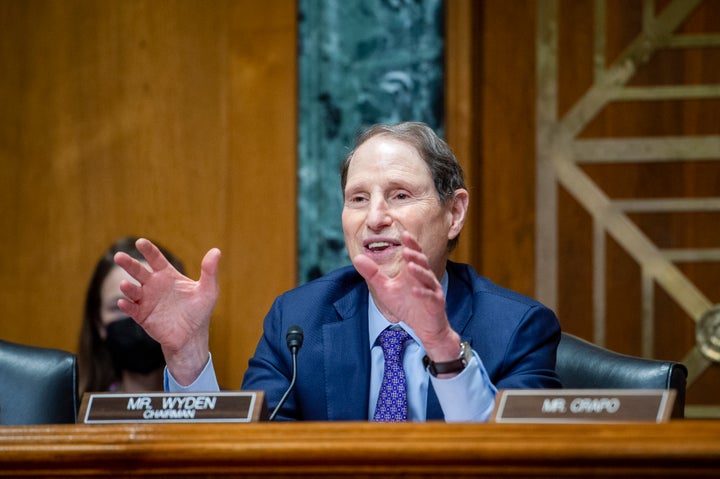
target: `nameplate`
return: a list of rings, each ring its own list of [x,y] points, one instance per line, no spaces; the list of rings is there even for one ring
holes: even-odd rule
[[[215,422],[248,423],[267,419],[267,410],[263,391],[241,391],[235,392],[190,393],[148,393],[142,394],[86,393],[83,397],[78,417],[81,422],[88,424],[129,423],[211,423]]]
[[[544,389],[524,390],[508,390],[498,391],[495,409],[491,420],[500,423],[588,423],[667,422],[670,417],[676,394],[675,390],[596,389],[591,390],[573,389],[548,390]]]

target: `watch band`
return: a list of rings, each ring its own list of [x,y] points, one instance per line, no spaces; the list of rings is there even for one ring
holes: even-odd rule
[[[423,361],[424,366],[429,373],[435,377],[439,374],[444,374],[460,372],[466,367],[470,359],[472,352],[471,348],[468,342],[463,341],[460,345],[460,352],[458,358],[454,360],[443,362],[434,362],[426,355],[424,356]]]

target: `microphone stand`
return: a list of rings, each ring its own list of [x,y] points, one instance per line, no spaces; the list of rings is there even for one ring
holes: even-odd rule
[[[297,375],[297,357],[298,351],[303,341],[303,330],[298,326],[292,326],[288,329],[286,337],[288,348],[290,349],[292,360],[292,376],[290,384],[269,417],[268,421],[273,421],[278,412],[287,399],[295,384]]]

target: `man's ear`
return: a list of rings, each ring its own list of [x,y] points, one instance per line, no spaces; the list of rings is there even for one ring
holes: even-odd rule
[[[459,235],[463,227],[466,218],[469,201],[469,194],[467,190],[463,189],[457,189],[454,193],[448,214],[450,215],[450,222],[448,234],[448,239],[451,240]]]

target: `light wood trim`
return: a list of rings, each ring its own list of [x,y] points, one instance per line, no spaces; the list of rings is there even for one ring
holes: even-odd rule
[[[116,477],[124,475],[164,477],[202,476],[207,477],[251,476],[336,477],[446,477],[475,477],[482,475],[509,477],[711,477],[720,475],[720,421],[677,421],[664,424],[566,425],[526,425],[415,423],[404,424],[350,423],[260,423],[243,425],[167,424],[100,426],[71,425],[55,426],[5,427],[0,430],[0,476],[31,475],[35,477],[70,476]]]
[[[473,188],[477,185],[474,180],[475,170],[481,167],[473,161],[472,137],[474,133],[473,114],[473,63],[472,0],[458,0],[446,3],[445,20],[446,41],[445,78],[445,94],[446,140],[454,152],[464,171],[466,184],[470,193],[471,205],[457,248],[452,255],[454,260],[473,264],[476,257],[476,245],[480,232],[476,231],[474,218],[480,214],[480,194]]]

